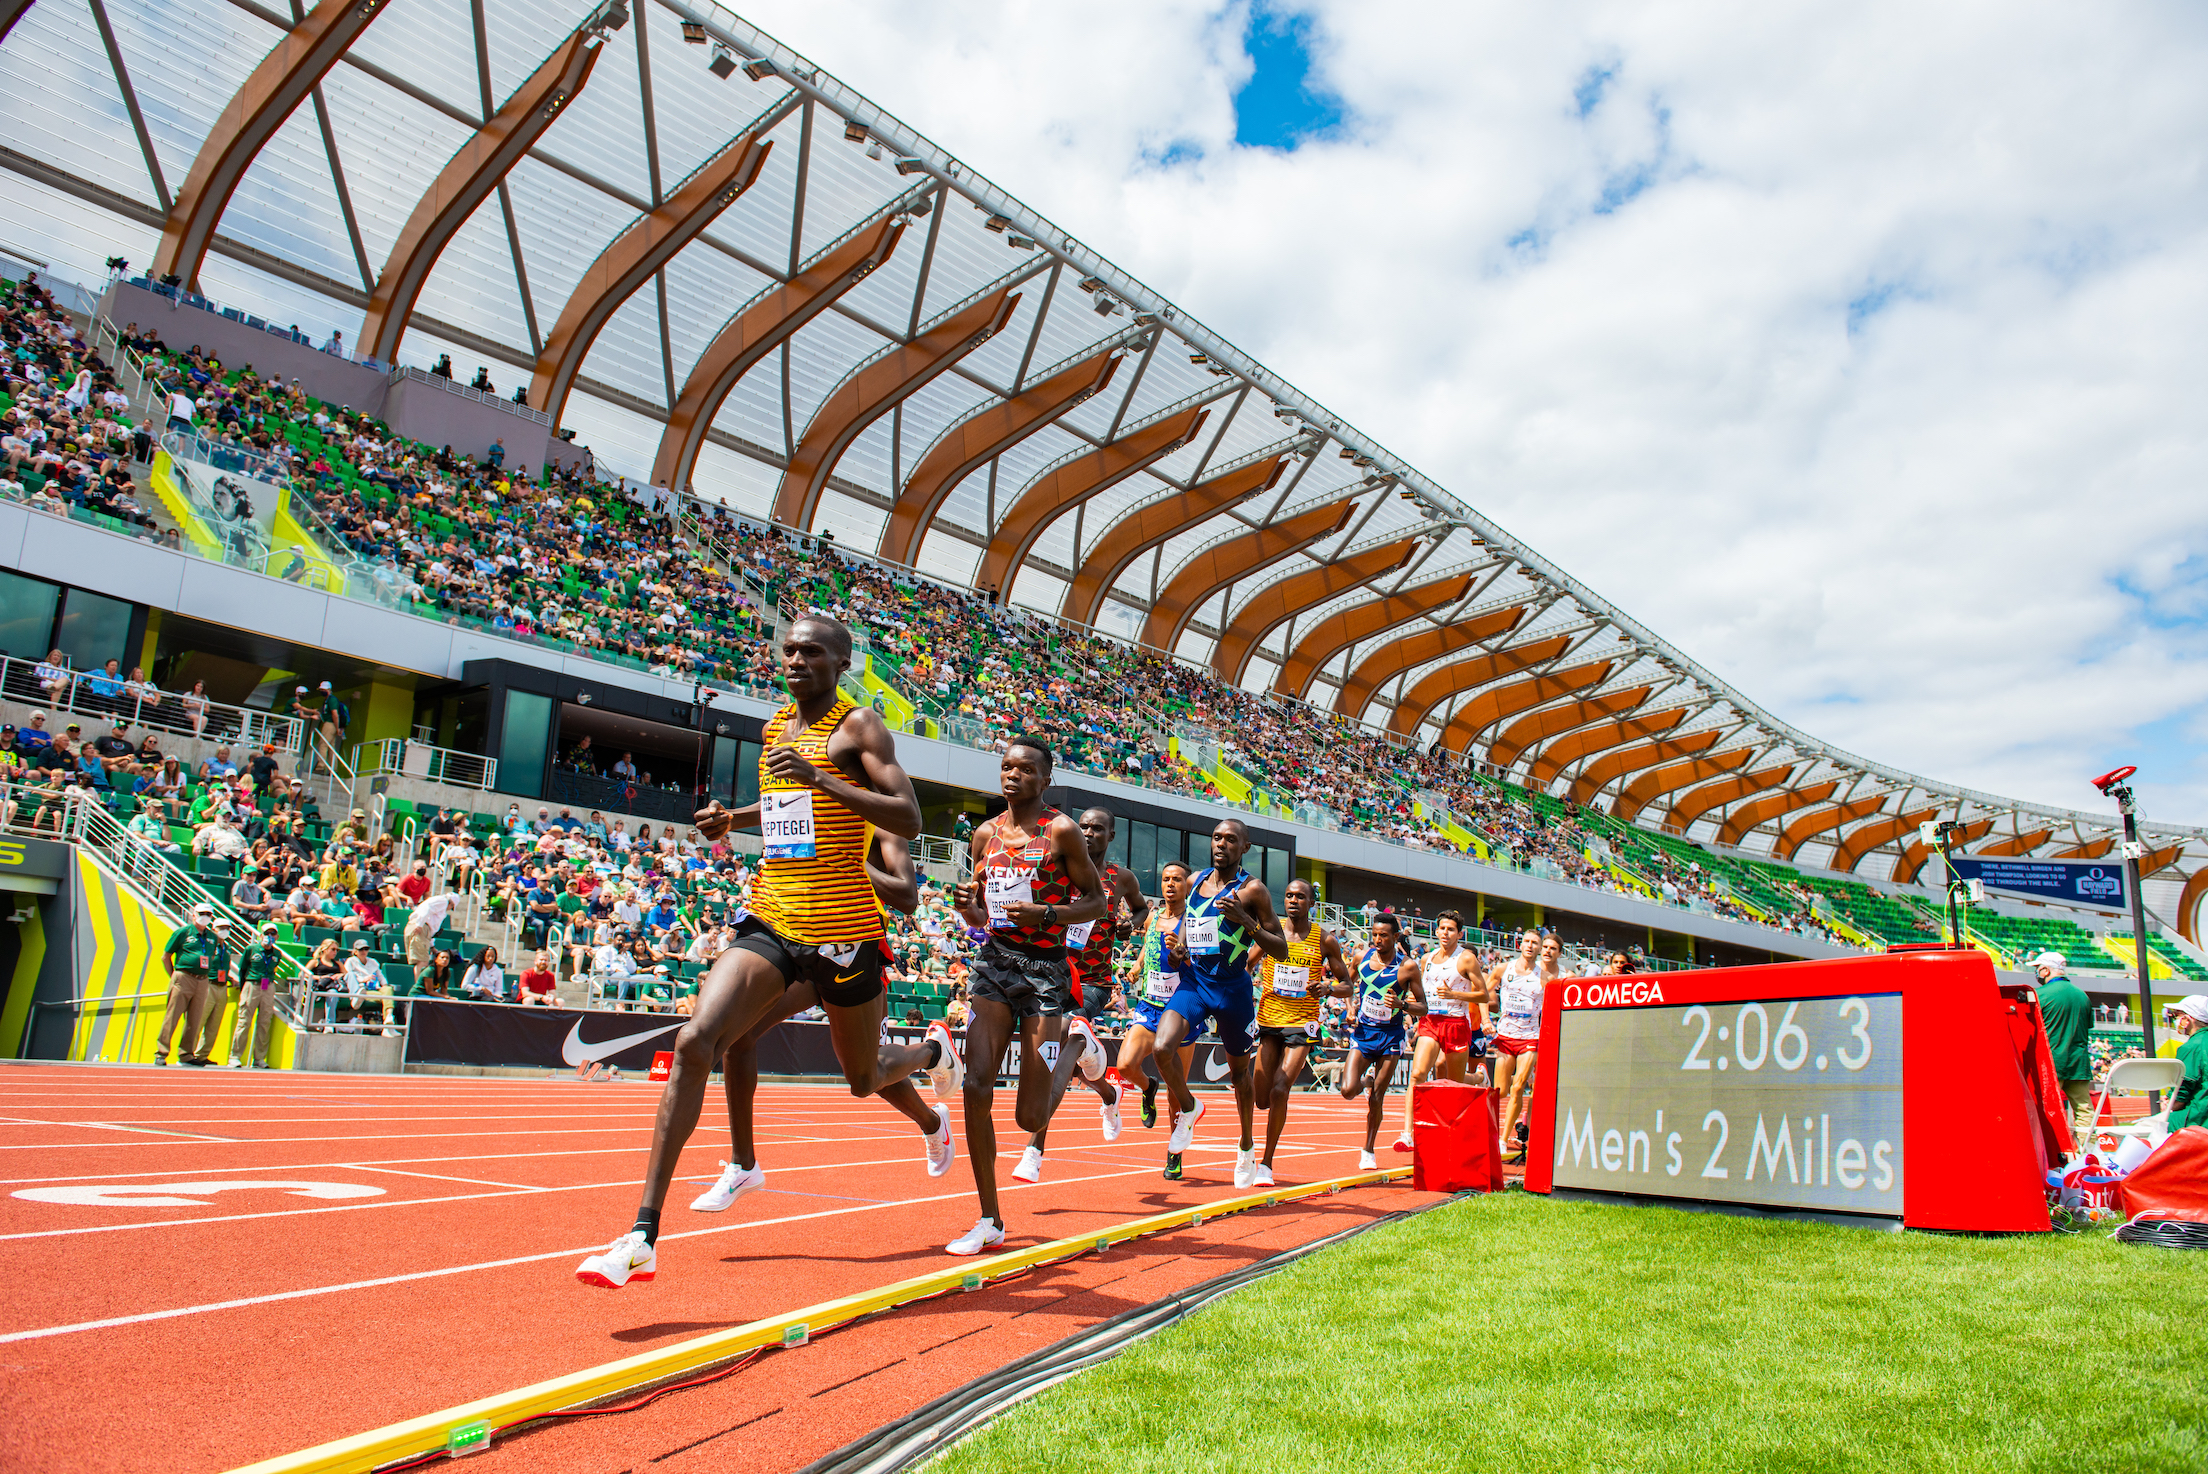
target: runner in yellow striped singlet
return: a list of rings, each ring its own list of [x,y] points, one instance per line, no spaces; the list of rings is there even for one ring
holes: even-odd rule
[[[854,1095],[882,1093],[905,1110],[893,1089],[927,1069],[940,1100],[960,1088],[960,1059],[947,1031],[935,1025],[920,1045],[882,1045],[884,928],[865,861],[874,829],[908,840],[920,832],[921,815],[912,783],[897,761],[893,739],[880,715],[842,699],[837,686],[853,657],[850,631],[834,618],[814,613],[792,623],[781,644],[782,670],[790,701],[764,728],[759,801],[730,813],[717,801],[696,816],[697,830],[711,842],[735,828],[760,827],[767,844],[752,886],[752,913],[740,919],[736,942],[716,959],[699,988],[695,1011],[675,1035],[673,1072],[661,1100],[641,1203],[634,1226],[576,1269],[579,1281],[608,1288],[655,1276],[659,1216],[682,1150],[696,1126],[710,1072],[778,1004],[793,983],[809,983],[826,1011],[837,1056]],[[735,1164],[736,1181],[699,1200],[702,1207],[756,1185],[756,1162]],[[930,1141],[948,1136],[947,1113],[937,1112]]]
[[[1265,1147],[1254,1185],[1274,1185],[1273,1158],[1286,1121],[1290,1096],[1320,1032],[1321,997],[1348,995],[1352,980],[1337,939],[1311,917],[1315,896],[1311,881],[1297,879],[1288,883],[1283,895],[1283,931],[1290,955],[1283,962],[1264,955],[1260,967],[1257,1013],[1257,1093],[1268,1109]]]

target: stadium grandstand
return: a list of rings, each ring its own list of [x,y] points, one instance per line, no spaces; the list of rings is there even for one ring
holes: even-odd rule
[[[2095,1004],[2100,1067],[2136,1050],[2140,955],[2130,912],[1984,895],[1954,910],[1934,822],[1960,857],[2127,864],[2117,813],[1992,794],[1848,753],[1791,726],[1269,367],[833,75],[721,6],[666,0],[598,4],[0,0],[0,337],[0,887],[13,895],[0,1056],[166,1065],[177,940],[219,920],[239,961],[266,924],[274,999],[255,1045],[250,972],[177,1058],[370,1074],[521,1071],[422,1025],[445,1000],[688,1018],[766,863],[757,833],[700,834],[699,810],[757,804],[792,626],[827,613],[854,635],[844,695],[882,718],[919,801],[918,902],[888,924],[890,1033],[914,1046],[968,1017],[975,942],[959,909],[974,829],[1006,810],[999,763],[1024,735],[1054,749],[1053,804],[1117,815],[1098,856],[1155,899],[1170,865],[1205,871],[1223,818],[1247,831],[1247,870],[1278,903],[1298,879],[1347,949],[1391,912],[1422,947],[1451,912],[1486,964],[1506,965],[1526,928],[1557,938],[1565,977],[1855,959],[1931,944],[1977,950],[2013,985],[2050,951]],[[2208,831],[2143,816],[2135,853],[2156,1007],[2207,982]],[[1140,936],[1122,937],[1101,1024],[1127,1025],[1144,971]],[[836,1074],[824,1027],[768,1073]],[[483,1396],[554,1372],[557,1358],[476,1387]],[[270,1456],[305,1440],[274,1433],[235,1444]],[[1333,1002],[1324,1039],[1345,1049],[1353,1021]],[[315,1419],[316,1441],[381,1419]]]

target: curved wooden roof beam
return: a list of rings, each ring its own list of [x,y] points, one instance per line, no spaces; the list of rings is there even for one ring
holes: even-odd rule
[[[2053,828],[2043,828],[2038,830],[2002,838],[1974,852],[1976,857],[2013,857],[2025,855],[2047,842],[2054,832]]]
[[[2141,858],[2139,872],[2143,880],[2175,862],[2183,853],[2184,843],[2149,851]]]
[[[1372,580],[1403,568],[1415,554],[1421,539],[1408,538],[1335,560],[1279,580],[1260,589],[1236,612],[1215,646],[1211,662],[1216,675],[1238,685],[1257,651],[1273,630],[1298,615]]]
[[[1124,355],[1116,346],[1077,362],[1008,400],[992,398],[983,408],[944,431],[924,453],[897,495],[878,542],[877,556],[909,566],[915,563],[929,527],[954,488],[966,476],[1104,389],[1111,381]]]
[[[417,299],[442,252],[470,216],[557,119],[568,102],[585,86],[604,47],[580,30],[567,39],[456,152],[418,202],[398,236],[370,297],[358,344],[362,353],[385,363],[392,363]]]
[[[1431,670],[1398,702],[1388,728],[1396,736],[1409,737],[1417,732],[1429,714],[1452,697],[1558,658],[1570,648],[1570,636],[1559,635],[1465,658]]]
[[[658,208],[642,216],[605,248],[582,276],[545,341],[535,364],[528,403],[546,412],[557,426],[575,377],[601,330],[620,307],[755,182],[773,146],[747,131],[699,166]]]
[[[1490,746],[1488,761],[1506,769],[1537,742],[1604,718],[1630,711],[1647,699],[1654,687],[1645,685],[1538,709],[1508,725]]]
[[[1170,653],[1198,611],[1214,595],[1259,568],[1336,535],[1347,525],[1357,506],[1353,500],[1319,506],[1290,518],[1205,547],[1180,568],[1157,596],[1146,619],[1140,643]]]
[[[1691,714],[1689,708],[1677,707],[1644,714],[1625,717],[1580,731],[1569,732],[1552,741],[1529,766],[1528,782],[1542,790],[1571,763],[1674,729]]]
[[[711,422],[744,374],[889,258],[906,230],[901,217],[892,214],[862,226],[822,251],[786,282],[768,288],[739,310],[715,337],[692,368],[670,412],[652,471],[653,484],[679,491],[686,486]]]
[[[1273,688],[1278,694],[1303,699],[1321,669],[1334,657],[1359,642],[1408,620],[1461,603],[1473,584],[1471,574],[1434,581],[1336,611],[1308,630],[1297,642],[1276,677]]]
[[[1932,853],[1920,840],[1912,840],[1905,848],[1891,875],[1892,882],[1898,884],[1910,884],[1915,882]],[[1960,845],[1970,843],[1990,832],[1994,826],[1992,818],[1968,822],[1959,833],[1955,842]]]
[[[1630,773],[1636,773],[1664,762],[1705,752],[1717,742],[1721,734],[1715,730],[1705,730],[1611,751],[1589,763],[1574,778],[1567,794],[1573,801],[1585,804],[1611,782]]]
[[[1718,844],[1736,847],[1747,834],[1764,823],[1790,812],[1826,801],[1839,789],[1838,780],[1829,780],[1804,789],[1767,796],[1740,805],[1727,816],[1717,836]]]
[[[1441,739],[1446,749],[1468,754],[1481,734],[1502,720],[1563,695],[1600,685],[1614,670],[1616,661],[1600,660],[1541,674],[1519,682],[1482,691],[1452,716]]]
[[[1879,812],[1885,802],[1884,795],[1847,801],[1829,808],[1812,811],[1785,828],[1773,848],[1772,859],[1789,862],[1803,844],[1816,836],[1839,828],[1846,824]]]
[[[1635,818],[1657,798],[1723,773],[1736,772],[1753,759],[1753,748],[1739,748],[1659,766],[1643,773],[1624,788],[1611,807],[1612,816],[1627,822]]]
[[[2203,865],[2192,874],[2185,884],[2176,907],[2176,921],[2180,935],[2197,947],[2201,945],[2202,930],[2196,918],[2203,897],[2208,895],[2208,863]]]
[[[2051,858],[2059,860],[2088,859],[2103,859],[2114,850],[2118,840],[2113,835],[2079,844],[2056,852]]]
[[[975,588],[1000,590],[1006,599],[1032,547],[1055,517],[1177,452],[1193,440],[1208,417],[1209,409],[1193,407],[1129,431],[1102,446],[1067,457],[1042,471],[999,516],[974,578]]]
[[[1493,610],[1469,619],[1459,619],[1446,626],[1431,626],[1386,642],[1363,658],[1336,695],[1335,712],[1354,718],[1359,717],[1383,685],[1429,661],[1486,643],[1516,628],[1531,610],[1531,605],[1519,605]]]
[[[1663,821],[1663,828],[1683,835],[1701,818],[1711,811],[1740,799],[1782,785],[1795,773],[1793,764],[1783,764],[1709,783],[1685,793],[1673,802]]]
[[[855,370],[836,386],[809,420],[786,467],[772,510],[774,522],[809,532],[822,493],[842,455],[870,424],[974,352],[1004,327],[1020,300],[1020,294],[1008,287],[984,295],[942,317],[908,343],[895,344]]]
[[[199,270],[234,190],[261,150],[365,30],[391,7],[382,0],[324,0],[286,33],[248,76],[212,125],[167,216],[147,274],[153,278],[176,273],[188,287],[197,287]],[[26,6],[13,5],[0,12],[0,38]]]
[[[1900,814],[1877,818],[1860,825],[1839,841],[1828,868],[1843,874],[1850,874],[1875,849],[1913,830],[1921,823],[1938,815],[1938,807],[1929,807]]]
[[[1094,542],[1068,588],[1061,610],[1061,617],[1084,626],[1094,625],[1111,587],[1135,559],[1228,508],[1277,485],[1286,464],[1286,455],[1271,455],[1232,468],[1163,500],[1142,504],[1126,514]]]

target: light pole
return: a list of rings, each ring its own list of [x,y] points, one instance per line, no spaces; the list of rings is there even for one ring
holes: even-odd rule
[[[2123,857],[2133,923],[2139,1000],[2144,1052],[2150,1060],[2155,1055],[2148,937],[2146,933],[2140,862],[2145,846],[2140,842],[2132,790],[2126,780],[2136,771],[2136,766],[2124,766],[2092,780],[2095,787],[2118,803],[2124,826]],[[2149,1092],[2148,1110],[2150,1115],[2159,1111],[2158,1092]]]

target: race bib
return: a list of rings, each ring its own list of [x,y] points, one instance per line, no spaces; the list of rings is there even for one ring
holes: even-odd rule
[[[1143,994],[1147,1000],[1160,1004],[1169,1002],[1179,987],[1179,974],[1152,970],[1147,972]]]
[[[990,926],[1002,928],[1010,925],[1007,908],[1014,903],[1033,903],[1033,888],[1031,880],[1000,872],[991,872],[985,878],[985,896]]]
[[[1065,930],[1065,944],[1071,949],[1080,949],[1086,947],[1097,923],[1092,920],[1066,925]]]
[[[1183,936],[1186,949],[1193,955],[1216,955],[1220,952],[1219,937],[1220,924],[1217,915],[1201,916],[1190,914],[1184,918]]]
[[[1467,1015],[1468,1006],[1465,1000],[1440,996],[1440,989],[1461,987],[1462,980],[1452,964],[1440,964],[1424,969],[1424,983],[1430,1015],[1442,1017],[1463,1017]]]
[[[762,832],[765,840],[764,857],[771,859],[810,859],[816,856],[816,836],[812,790],[793,792],[767,792],[760,795]]]
[[[1389,1004],[1389,995],[1386,989],[1382,991],[1368,994],[1363,1000],[1360,1010],[1360,1017],[1366,1021],[1376,1023],[1387,1023],[1393,1018],[1395,1010]]]
[[[1308,967],[1275,964],[1271,972],[1273,992],[1278,998],[1303,999],[1308,996],[1310,971]]]

